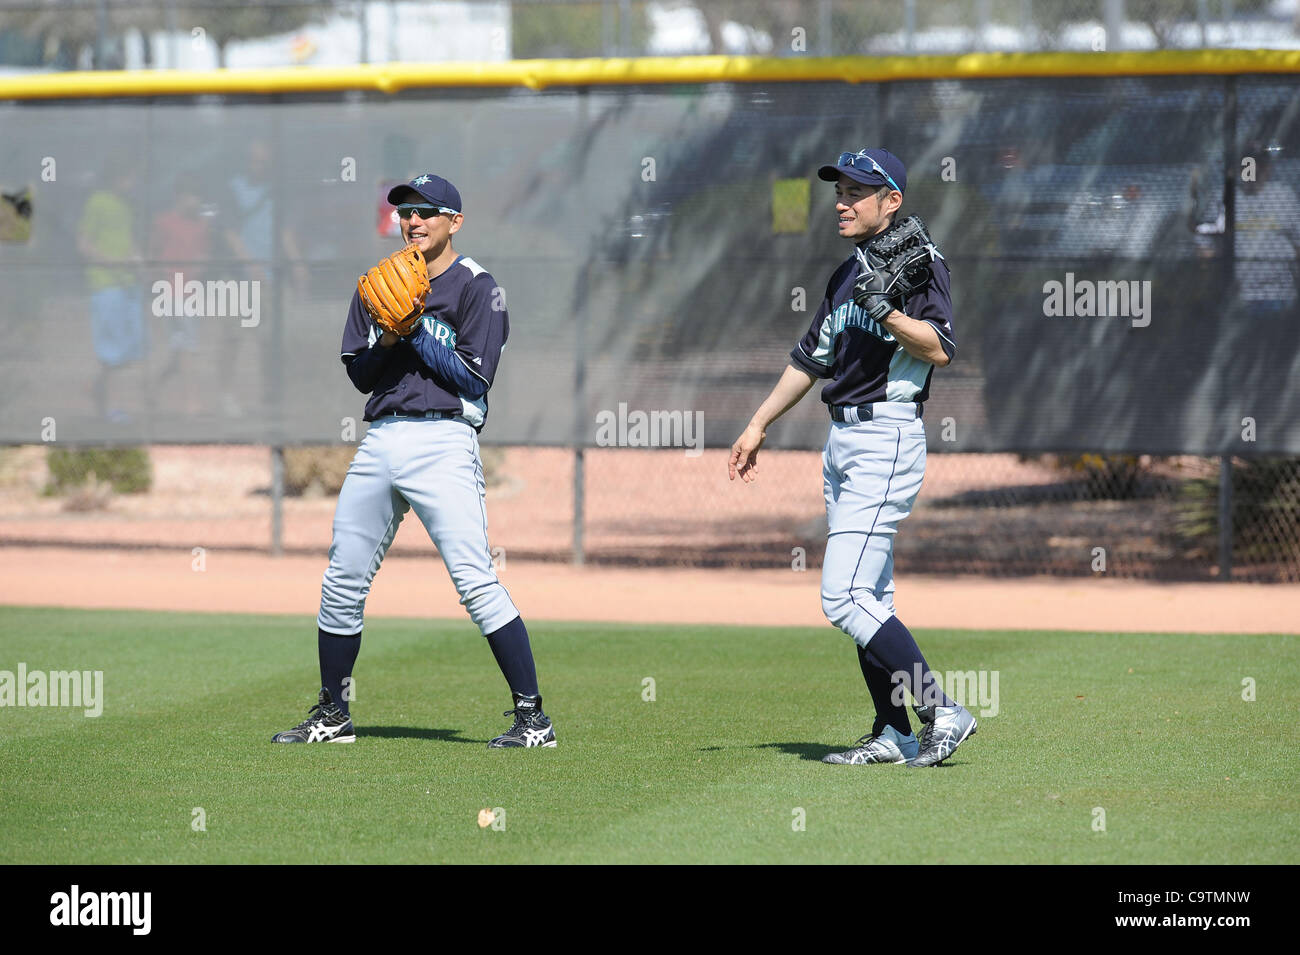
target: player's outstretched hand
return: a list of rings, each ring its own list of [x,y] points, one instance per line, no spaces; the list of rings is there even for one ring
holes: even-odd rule
[[[728,467],[729,479],[734,481],[738,474],[745,483],[752,483],[757,477],[757,455],[766,437],[765,432],[750,424],[733,445]]]

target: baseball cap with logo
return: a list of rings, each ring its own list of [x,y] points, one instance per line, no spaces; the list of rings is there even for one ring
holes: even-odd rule
[[[388,203],[395,205],[403,201],[412,190],[429,203],[459,213],[463,211],[461,197],[456,187],[444,178],[430,174],[424,174],[413,178],[408,184],[392,187],[387,196]]]
[[[822,166],[818,173],[820,179],[834,183],[841,174],[866,185],[889,185],[901,193],[905,192],[907,175],[905,166],[899,158],[884,148],[865,148],[855,153],[851,152],[842,153],[836,163]]]

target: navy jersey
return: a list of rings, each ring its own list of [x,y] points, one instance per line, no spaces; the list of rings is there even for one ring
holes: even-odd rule
[[[824,298],[806,334],[791,352],[791,364],[817,378],[833,379],[822,391],[822,400],[829,405],[858,405],[885,401],[925,402],[934,365],[907,354],[891,333],[868,317],[853,301],[854,281],[861,271],[855,254],[837,268],[827,286]],[[940,259],[931,264],[932,279],[927,288],[905,301],[900,310],[909,317],[930,323],[937,330],[944,353],[951,359],[956,351],[951,320],[950,274],[945,262]]]
[[[447,270],[432,280],[424,309],[423,330],[417,334],[422,349],[416,347],[417,336],[402,340],[389,349],[377,345],[381,332],[371,319],[354,291],[342,339],[341,356],[357,389],[372,395],[365,407],[364,420],[371,421],[392,414],[419,415],[432,410],[460,415],[480,431],[487,417],[487,390],[491,386],[509,331],[509,320],[499,288],[492,276],[471,259],[460,255]],[[420,357],[423,349],[439,362]]]

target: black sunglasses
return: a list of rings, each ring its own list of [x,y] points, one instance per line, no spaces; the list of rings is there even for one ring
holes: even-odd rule
[[[400,203],[396,207],[399,218],[404,219],[409,219],[413,213],[418,214],[421,219],[428,220],[433,218],[442,213],[456,214],[455,210],[444,207],[428,204]]]

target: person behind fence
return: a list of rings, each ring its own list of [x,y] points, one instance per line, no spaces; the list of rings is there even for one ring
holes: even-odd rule
[[[226,181],[224,198],[220,203],[220,237],[229,253],[241,266],[239,279],[259,284],[263,302],[273,302],[271,280],[284,277],[289,267],[300,273],[303,257],[297,236],[302,224],[277,200],[275,175],[275,155],[269,142],[261,138],[254,138],[247,144],[244,167]],[[251,336],[241,333],[239,323],[223,323],[218,340],[218,365],[224,369],[244,368],[257,374],[256,366],[240,359],[241,343],[251,340]],[[243,395],[250,387],[250,381],[231,374],[222,376],[221,407],[227,417],[238,418],[244,415]]]
[[[179,301],[183,298],[185,282],[194,279],[212,254],[212,208],[205,206],[198,187],[201,177],[192,169],[178,175],[165,208],[155,216],[152,225],[150,252],[154,267],[168,287],[166,294]],[[172,393],[174,409],[186,413],[193,413],[200,409],[195,401],[196,379],[202,366],[196,358],[200,350],[201,316],[182,314],[166,316],[168,355],[155,383],[161,394]]]
[[[823,762],[854,765],[906,763],[915,767],[937,766],[977,729],[973,715],[946,695],[907,628],[897,617],[894,604],[893,543],[900,522],[908,516],[920,489],[926,463],[926,438],[921,416],[935,366],[948,366],[954,354],[949,269],[917,216],[898,219],[907,179],[903,162],[885,148],[842,153],[835,163],[820,167],[819,179],[834,183],[839,235],[855,244],[853,253],[834,271],[809,330],[791,352],[789,366],[731,449],[729,479],[755,480],[767,427],[797,404],[819,379],[830,380],[821,395],[832,420],[822,459],[828,534],[822,577],[822,607],[827,618],[855,641],[860,668],[876,711],[872,730],[847,751],[828,754]],[[912,695],[922,729],[920,739],[913,735],[901,688]]]
[[[77,229],[77,248],[86,262],[85,276],[90,298],[91,337],[100,368],[92,386],[92,398],[97,410],[110,422],[120,424],[131,420],[120,388],[124,370],[146,357],[148,343],[144,312],[144,296],[137,271],[142,259],[135,231],[136,223],[131,199],[137,176],[132,162],[121,158],[111,161],[100,186],[88,196]]]

